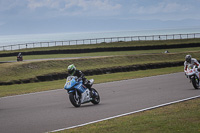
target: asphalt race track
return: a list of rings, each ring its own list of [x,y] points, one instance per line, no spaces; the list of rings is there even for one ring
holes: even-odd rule
[[[61,89],[53,91],[49,91],[37,93],[0,98],[0,133],[35,133],[46,132],[69,127],[114,116],[158,105],[187,98],[195,96],[200,95],[200,90],[195,90],[189,80],[185,77],[184,73],[176,73],[174,74],[163,75],[136,79],[119,81],[99,84],[95,84],[93,87],[97,89],[101,97],[101,101],[99,105],[94,105],[90,103],[82,105],[80,108],[73,107],[69,100],[68,95],[64,89]]]

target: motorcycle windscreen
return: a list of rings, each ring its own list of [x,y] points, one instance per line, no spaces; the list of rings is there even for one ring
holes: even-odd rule
[[[66,83],[64,87],[64,89],[68,90],[72,88],[73,88],[73,87],[76,83],[75,79],[73,79],[69,81],[66,81]]]

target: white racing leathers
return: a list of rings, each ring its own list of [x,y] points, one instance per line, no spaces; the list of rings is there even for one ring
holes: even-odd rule
[[[195,58],[191,58],[191,63],[188,63],[186,60],[184,63],[184,72],[186,72],[188,67],[192,67],[192,69],[194,65],[198,67],[199,68],[200,68],[200,64],[199,63]]]

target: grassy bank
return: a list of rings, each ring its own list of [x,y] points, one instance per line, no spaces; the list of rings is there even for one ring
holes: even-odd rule
[[[46,59],[59,58],[63,58],[80,57],[86,57],[103,56],[115,56],[119,55],[124,56],[129,55],[133,55],[150,54],[159,54],[163,53],[167,50],[171,53],[178,53],[187,52],[200,51],[200,47],[197,47],[193,48],[183,48],[169,49],[165,49],[149,50],[143,50],[129,51],[125,51],[109,52],[99,52],[89,53],[73,54],[55,54],[39,55],[29,55],[23,56],[24,60],[41,59]],[[1,56],[0,61],[16,61],[16,56],[11,56],[13,57],[2,57]]]
[[[100,133],[104,132],[115,133],[131,133],[138,132],[144,133],[142,132],[154,133],[199,133],[200,131],[200,98],[197,99],[171,105],[156,109],[138,113],[135,114],[109,120],[93,124],[82,127],[72,129],[63,131],[60,132],[64,133]]]
[[[37,76],[46,75],[44,74],[61,73],[66,72],[67,66],[70,64],[74,64],[78,67],[77,68],[83,71],[85,70],[89,70],[103,68],[109,68],[121,66],[125,66],[141,64],[155,63],[168,62],[184,61],[184,58],[187,53],[179,53],[175,54],[160,54],[142,55],[138,55],[118,56],[109,57],[99,58],[101,57],[95,58],[83,59],[63,60],[56,60],[42,61],[22,62],[0,64],[1,69],[0,70],[0,75],[5,75],[0,77],[0,81],[2,82],[6,82],[14,80],[27,79],[34,78]],[[190,52],[190,54],[194,57],[200,57],[200,52]]]
[[[77,57],[90,56],[94,58],[82,59],[63,59],[57,60],[39,61],[35,61],[19,62],[0,64],[0,75],[5,75],[0,77],[0,82],[12,82],[13,80],[17,81],[29,79],[34,79],[38,76],[49,74],[63,73],[66,72],[66,69],[69,64],[76,64],[77,68],[83,71],[86,70],[96,69],[103,68],[109,68],[122,66],[126,66],[140,64],[154,63],[169,62],[184,61],[185,54],[190,54],[196,58],[200,57],[200,47],[194,48],[188,48],[170,49],[171,54],[162,54],[166,49],[156,50],[148,50],[132,51],[110,52],[101,52],[82,54],[72,54],[53,55],[53,57],[50,55],[45,55],[27,56],[27,59],[53,58]],[[75,48],[79,49],[83,48],[104,47],[117,47],[146,45],[146,46],[151,45],[164,45],[181,44],[188,43],[195,43],[200,42],[200,39],[186,39],[182,40],[148,41],[119,42],[104,44],[87,45],[69,46],[65,46],[61,48],[71,49]],[[1,58],[0,60],[11,60],[10,56],[5,58]],[[54,50],[59,47],[53,47],[49,48]],[[109,57],[93,57],[96,56],[101,56],[103,55]],[[31,49],[26,49],[29,50]]]
[[[166,68],[158,69],[146,70],[131,72],[125,72],[110,74],[98,75],[92,76],[88,76],[85,78],[91,79],[91,78],[95,79],[95,83],[99,83],[110,82],[114,81],[130,79],[139,78],[150,76],[153,76],[163,74],[174,73],[178,72],[182,72],[183,68],[184,67],[174,67],[170,68]],[[0,86],[0,97],[16,95],[29,93],[36,92],[45,91],[49,90],[60,89],[64,86],[66,79],[62,79],[64,80],[59,80],[53,81],[36,83],[32,83],[16,85],[12,85]]]

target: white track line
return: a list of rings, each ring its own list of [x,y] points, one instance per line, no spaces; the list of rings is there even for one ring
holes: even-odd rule
[[[116,118],[128,115],[133,114],[140,112],[141,112],[154,109],[157,108],[169,105],[176,103],[177,103],[193,99],[198,98],[200,98],[200,95],[196,96],[184,99],[171,102],[155,106],[139,110],[123,114],[122,114],[116,116],[110,117],[103,119],[102,119],[95,121],[90,122],[78,125],[69,127],[56,130],[52,131],[49,132],[56,132],[65,130],[75,128],[80,127],[91,124],[103,121],[108,120],[115,118]]]

